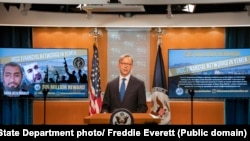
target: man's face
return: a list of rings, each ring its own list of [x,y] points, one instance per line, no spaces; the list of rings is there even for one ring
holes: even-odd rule
[[[4,72],[3,76],[4,80],[4,84],[6,89],[15,89],[19,87],[21,83],[22,79],[22,75],[21,71],[18,66],[6,66]]]
[[[127,76],[131,71],[133,67],[133,63],[131,59],[127,57],[123,58],[119,63],[118,66],[120,70],[121,75],[123,76]]]
[[[26,75],[26,77],[29,81],[29,82],[33,83],[37,83],[41,82],[42,78],[42,76],[40,72],[40,70],[37,63],[34,63],[26,65],[23,67]]]

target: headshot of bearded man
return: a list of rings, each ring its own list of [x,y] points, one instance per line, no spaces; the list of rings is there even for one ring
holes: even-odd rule
[[[6,64],[5,65],[3,68],[3,83],[5,91],[18,91],[22,88],[20,88],[22,83],[23,75],[22,69],[20,65],[14,62],[10,62]]]

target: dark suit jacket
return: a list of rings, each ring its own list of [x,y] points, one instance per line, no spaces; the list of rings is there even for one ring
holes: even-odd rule
[[[126,89],[124,98],[123,102],[121,102],[119,96],[119,77],[118,77],[111,81],[107,84],[103,100],[101,113],[102,112],[106,112],[111,113],[116,109],[120,108],[124,108],[130,110],[130,112],[135,113],[143,113],[147,112],[148,106],[147,108],[146,99],[146,90],[144,82],[135,77],[131,75]]]

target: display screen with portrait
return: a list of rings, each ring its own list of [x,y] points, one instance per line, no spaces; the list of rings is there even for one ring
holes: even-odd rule
[[[13,97],[28,96],[32,96],[38,98],[44,97],[43,90],[48,90],[47,97],[60,98],[88,98],[88,49],[50,49],[20,48],[0,48],[0,62],[1,84],[1,88],[4,96]]]

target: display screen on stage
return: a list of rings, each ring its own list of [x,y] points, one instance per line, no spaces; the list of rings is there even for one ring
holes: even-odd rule
[[[88,49],[52,49],[18,48],[0,48],[0,62],[1,84],[1,90],[4,96],[11,97],[16,97],[31,96],[37,98],[47,97],[60,98],[88,98]],[[44,93],[47,89],[48,93]]]
[[[170,98],[187,98],[191,97],[190,92],[194,89],[194,98],[245,98],[249,98],[250,96],[250,49],[188,49],[182,50],[174,49],[170,49],[168,53],[169,59],[168,67],[169,69],[169,79],[168,83],[169,95]]]

